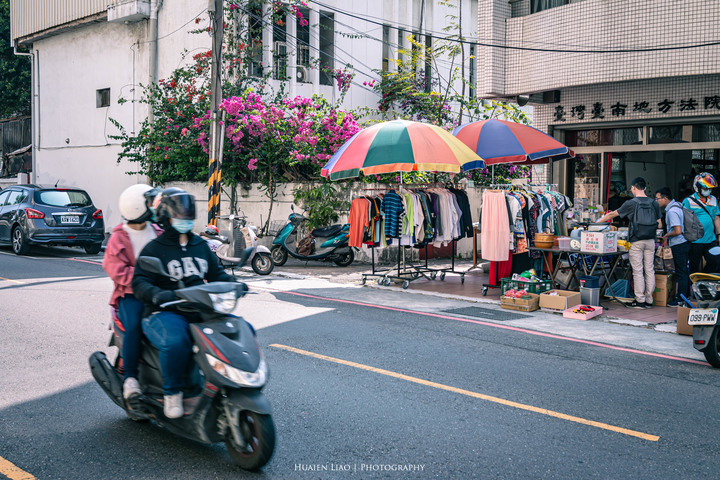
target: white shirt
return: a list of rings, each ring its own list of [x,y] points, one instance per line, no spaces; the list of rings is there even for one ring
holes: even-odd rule
[[[141,251],[148,243],[156,238],[156,233],[151,224],[147,222],[142,230],[135,230],[131,228],[126,224],[123,224],[123,229],[128,233],[132,246],[136,261],[139,256]]]

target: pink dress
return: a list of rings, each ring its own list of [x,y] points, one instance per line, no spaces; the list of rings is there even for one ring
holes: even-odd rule
[[[504,192],[498,191],[486,190],[483,194],[482,219],[481,222],[481,244],[482,258],[486,260],[495,261],[508,261],[510,253],[510,228]]]

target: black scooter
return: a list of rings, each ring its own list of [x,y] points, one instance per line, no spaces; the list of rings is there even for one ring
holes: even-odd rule
[[[177,419],[168,419],[163,412],[163,381],[157,349],[147,340],[143,340],[138,380],[144,393],[127,404],[123,397],[123,362],[121,354],[124,329],[118,318],[114,315],[110,345],[119,347],[119,353],[113,365],[102,351],[92,353],[89,360],[91,371],[95,379],[112,401],[125,410],[132,420],[151,420],[174,433],[193,440],[209,444],[224,441],[232,460],[243,469],[254,471],[266,464],[273,454],[275,442],[275,429],[271,414],[271,406],[262,391],[269,374],[266,362],[251,327],[241,318],[230,315],[240,298],[247,293],[247,285],[237,282],[216,282],[185,288],[178,279],[180,288],[174,291],[179,300],[162,306],[172,305],[179,311],[199,313],[203,321],[190,324],[193,343],[194,360],[186,373],[183,404],[186,415]],[[157,258],[140,257],[137,262],[145,270],[171,278]]]

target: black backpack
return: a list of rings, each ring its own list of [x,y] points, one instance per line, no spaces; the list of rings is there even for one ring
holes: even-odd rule
[[[693,242],[703,237],[705,232],[702,224],[695,213],[691,209],[685,208],[680,203],[672,206],[681,208],[683,213],[683,236],[688,242]]]
[[[655,239],[658,226],[657,222],[658,218],[654,206],[654,202],[642,202],[637,199],[634,214],[631,224],[632,231],[630,237],[634,236],[637,240],[644,240]]]

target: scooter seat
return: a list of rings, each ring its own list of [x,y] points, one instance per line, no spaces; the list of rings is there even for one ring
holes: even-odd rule
[[[311,234],[315,237],[324,238],[328,238],[333,236],[342,230],[343,225],[338,224],[336,225],[332,225],[327,227],[317,228],[312,230]]]

